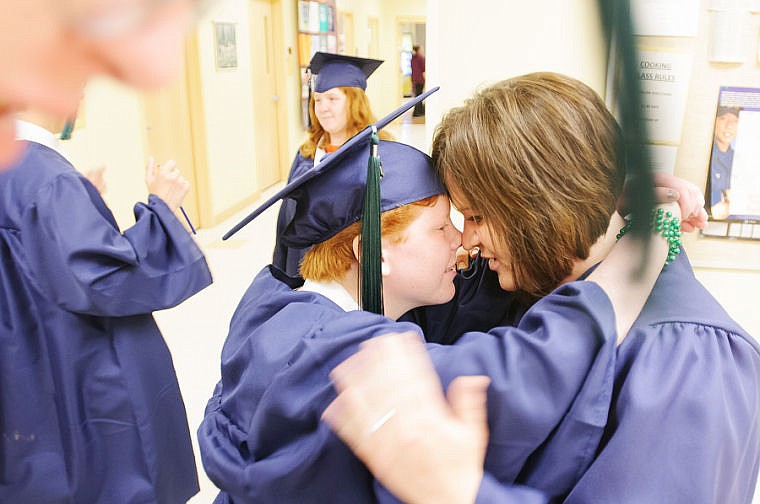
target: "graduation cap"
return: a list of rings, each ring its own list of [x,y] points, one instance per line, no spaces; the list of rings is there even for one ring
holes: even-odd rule
[[[222,239],[226,240],[282,198],[290,198],[296,201],[295,214],[281,235],[281,241],[288,247],[305,248],[324,241],[361,219],[362,223],[361,254],[361,305],[364,310],[383,313],[382,295],[380,217],[382,212],[432,196],[445,193],[445,189],[433,170],[432,161],[426,154],[410,146],[396,142],[379,140],[376,132],[440,88],[436,87],[420,95],[377,122],[367,127],[348,140],[335,152],[325,155],[317,165],[302,173],[252,212],[225,234]]]
[[[366,90],[368,77],[382,64],[383,60],[365,58],[321,52],[316,52],[312,58],[309,66],[310,72],[316,76],[313,91],[321,93],[336,87],[356,87]]]

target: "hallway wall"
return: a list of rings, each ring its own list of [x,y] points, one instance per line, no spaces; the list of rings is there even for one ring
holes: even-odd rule
[[[430,138],[444,111],[459,104],[481,85],[537,70],[562,72],[582,80],[603,94],[606,74],[606,52],[595,0],[554,0],[537,2],[470,0],[464,9],[459,0],[430,1],[427,10],[428,26],[426,56],[428,86],[441,85],[441,90],[429,100],[426,109],[427,132]]]

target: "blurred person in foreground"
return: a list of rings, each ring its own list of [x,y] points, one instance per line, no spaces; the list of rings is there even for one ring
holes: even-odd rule
[[[175,306],[211,283],[211,276],[201,251],[174,214],[190,187],[172,161],[157,167],[151,158],[146,170],[148,202],[135,205],[135,224],[122,233],[96,187],[61,155],[56,136],[41,126],[23,122],[17,131],[26,138],[21,161],[0,175],[0,398],[2,445],[0,460],[0,502],[183,503],[198,491],[198,482],[185,410],[169,350],[152,316],[152,311]]]
[[[6,0],[0,22],[0,154],[0,170],[7,168],[22,155],[23,144],[14,142],[14,113],[26,109],[33,109],[51,115],[64,117],[75,109],[81,97],[81,90],[89,78],[96,75],[108,75],[129,85],[151,88],[165,83],[178,72],[186,33],[202,0]]]

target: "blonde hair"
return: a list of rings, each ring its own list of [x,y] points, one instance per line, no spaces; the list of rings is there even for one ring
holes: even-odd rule
[[[314,245],[305,255],[300,266],[300,273],[303,278],[317,281],[336,281],[342,278],[349,270],[352,264],[356,261],[353,250],[353,239],[361,234],[361,222],[357,221],[323,242]],[[422,206],[430,207],[435,205],[439,195],[435,195],[381,213],[381,232],[384,239],[388,239],[393,243],[398,243],[402,238],[402,233],[418,216]]]
[[[346,107],[347,119],[347,138],[349,138],[377,120],[372,113],[368,97],[361,88],[353,87],[337,87],[346,95],[347,103]],[[300,154],[306,158],[313,158],[318,147],[330,143],[329,133],[325,131],[316,116],[314,95],[312,95],[309,104],[309,114],[311,121],[311,127],[309,131],[307,140],[300,147]],[[391,140],[393,136],[381,129],[378,136],[384,140]]]
[[[571,273],[575,260],[587,258],[592,244],[605,233],[624,179],[624,168],[620,152],[620,131],[614,119],[596,93],[580,81],[555,73],[535,73],[499,82],[484,89],[445,116],[436,131],[433,143],[432,156],[436,171],[447,186],[464,196],[473,211],[481,215],[497,247],[509,252],[517,289],[533,296],[543,296],[553,289]]]

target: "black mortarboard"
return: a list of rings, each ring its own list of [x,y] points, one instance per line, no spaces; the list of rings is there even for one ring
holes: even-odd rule
[[[316,52],[312,58],[309,67],[312,74],[316,75],[313,91],[318,92],[323,92],[336,87],[356,87],[366,90],[368,77],[382,64],[383,60],[365,58],[321,52]]]

